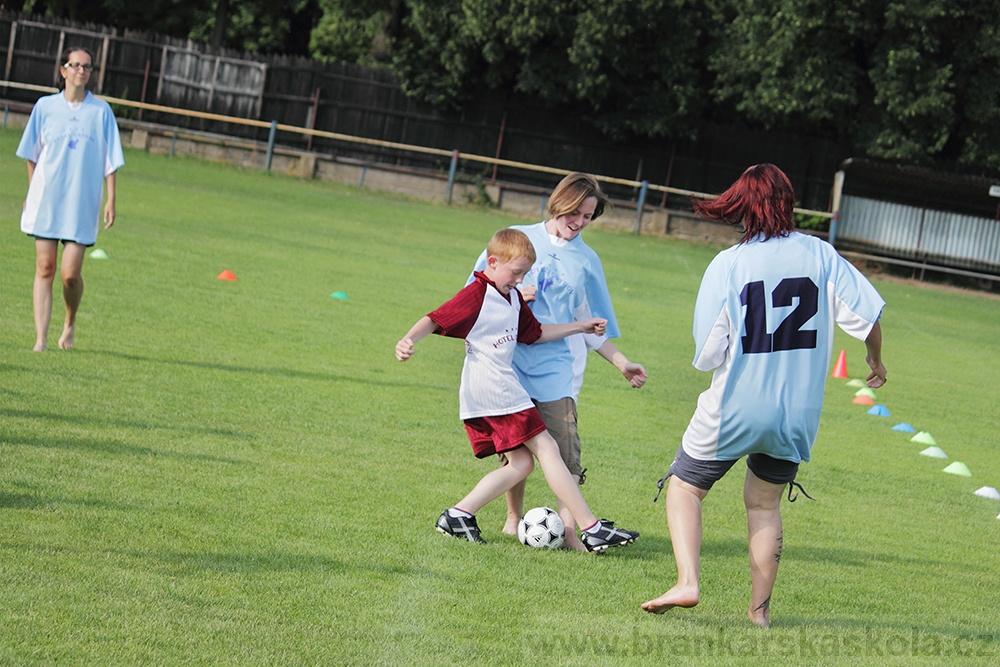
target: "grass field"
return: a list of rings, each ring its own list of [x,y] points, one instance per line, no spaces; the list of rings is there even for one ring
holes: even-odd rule
[[[980,296],[875,279],[887,305],[883,322],[889,382],[877,395],[893,417],[869,417],[842,380],[830,379],[819,439],[799,479],[817,500],[784,505],[785,549],[772,607],[773,629],[763,632],[746,621],[749,579],[739,471],[721,481],[706,501],[702,603],[695,609],[648,616],[638,605],[670,587],[675,573],[661,500],[654,504],[655,482],[665,471],[708,376],[692,369],[691,316],[700,277],[717,247],[589,229],[585,237],[603,258],[623,334],[618,346],[650,372],[646,388],[632,391],[612,367],[594,356],[580,402],[587,498],[595,512],[643,533],[636,544],[603,556],[530,550],[499,534],[505,508],[500,500],[480,512],[486,547],[445,538],[432,530],[438,513],[461,497],[494,463],[473,459],[456,412],[463,342],[432,336],[406,365],[393,360],[393,346],[414,321],[456,292],[492,232],[516,219],[488,211],[452,208],[190,160],[128,152],[119,181],[119,222],[97,240],[110,259],[88,259],[75,350],[31,353],[33,246],[17,227],[27,177],[14,152],[19,133],[0,134],[0,665],[249,665],[816,664],[995,664],[1000,654],[1000,503],[973,495],[981,485],[999,487],[1000,301]],[[948,462],[918,455],[924,447],[889,427],[902,420],[931,433],[951,458],[968,464],[972,479],[942,473]],[[837,332],[852,376],[862,375],[864,345]],[[529,480],[527,507],[555,502],[537,473]],[[50,345],[57,339],[63,310],[57,286]],[[237,283],[215,279],[224,268],[235,272]]]

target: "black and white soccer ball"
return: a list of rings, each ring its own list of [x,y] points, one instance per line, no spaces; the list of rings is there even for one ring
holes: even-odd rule
[[[518,537],[521,543],[529,547],[557,549],[562,546],[565,535],[564,523],[556,511],[547,507],[537,507],[526,512],[518,524]]]

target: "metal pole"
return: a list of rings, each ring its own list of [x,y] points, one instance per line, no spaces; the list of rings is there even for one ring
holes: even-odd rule
[[[459,151],[455,148],[452,154],[446,191],[446,203],[451,204],[453,188],[456,174],[459,155]]]
[[[641,225],[643,210],[648,190],[649,180],[642,180],[641,187],[638,199],[635,228],[635,233],[639,236],[641,229]]]
[[[496,160],[500,158],[503,141],[504,137],[507,114],[506,108],[503,113],[498,139],[495,156]],[[498,164],[495,163],[493,167],[492,176],[492,180],[496,181],[498,173]]]
[[[146,62],[143,82],[140,100],[140,102],[145,103],[150,71],[151,62],[149,58],[147,58]],[[138,114],[138,120],[142,120],[143,109],[140,108]]]
[[[175,154],[175,147],[177,136],[177,131],[174,129],[170,146],[170,151],[169,156],[172,158]]]
[[[835,175],[832,195],[831,210],[832,214],[828,231],[828,241],[831,245],[835,245],[836,240],[837,226],[844,182],[845,178],[845,171],[839,170]]]
[[[315,129],[318,112],[320,95],[321,93],[321,87],[316,87],[313,99],[313,104],[309,121],[307,125],[309,129]],[[309,133],[307,141],[307,151],[312,151],[313,135]]]
[[[270,171],[272,162],[273,152],[275,142],[277,127],[277,120],[271,120],[268,143],[265,162],[265,170]]]

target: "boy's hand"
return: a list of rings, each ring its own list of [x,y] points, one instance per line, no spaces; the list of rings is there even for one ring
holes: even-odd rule
[[[592,318],[588,320],[585,320],[581,322],[584,326],[583,333],[590,333],[603,336],[606,330],[607,320],[602,318]]]
[[[396,358],[402,362],[410,358],[414,352],[414,342],[409,338],[404,338],[397,343],[395,350]]]

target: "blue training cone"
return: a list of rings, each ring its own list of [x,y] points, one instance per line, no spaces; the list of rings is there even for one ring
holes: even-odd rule
[[[909,424],[904,422],[896,425],[892,427],[892,430],[897,431],[908,433],[914,433],[916,429]]]
[[[887,417],[892,415],[884,405],[880,404],[876,404],[870,408],[867,412],[867,414],[871,415]]]

